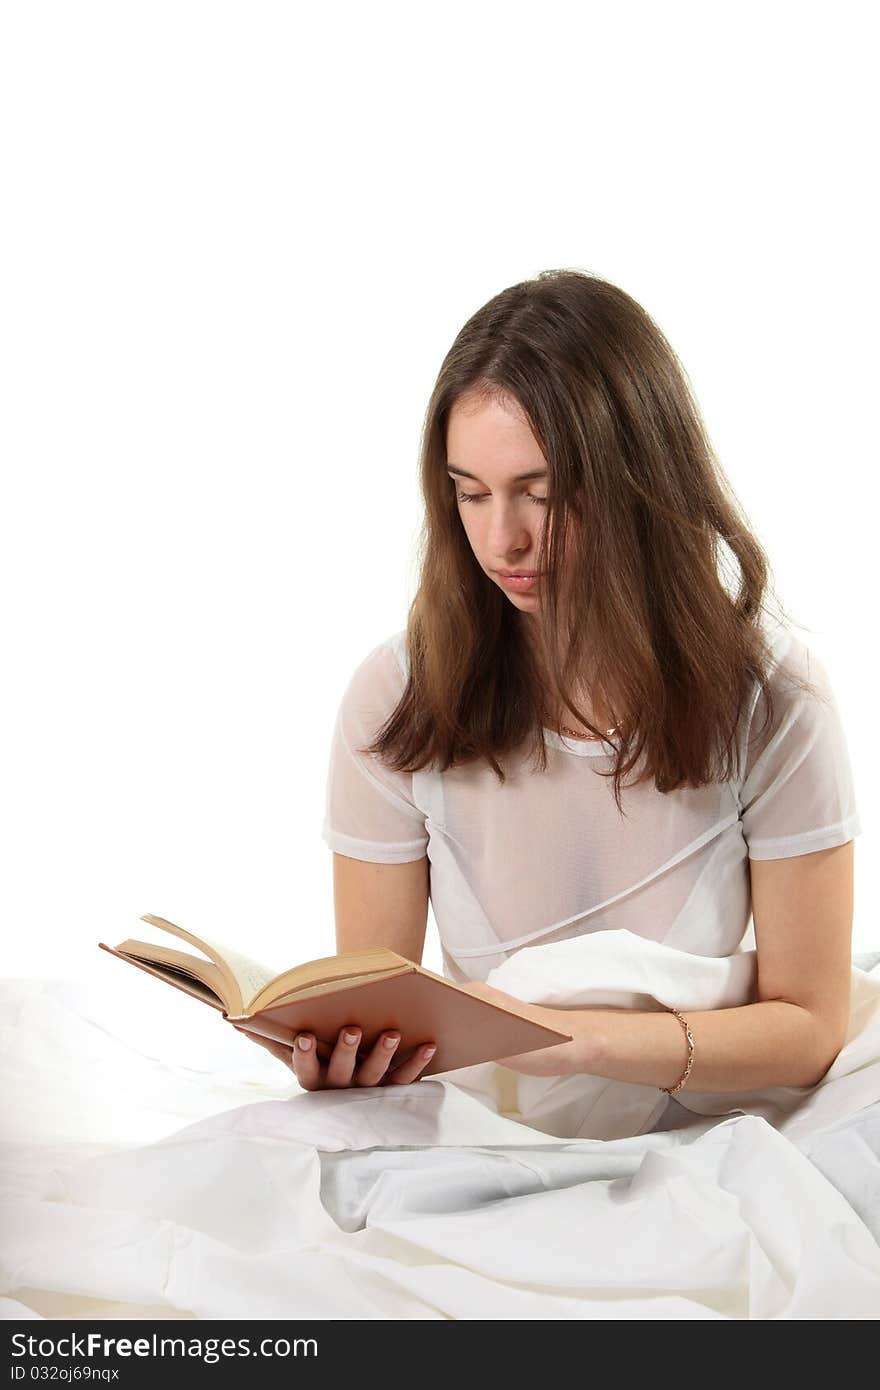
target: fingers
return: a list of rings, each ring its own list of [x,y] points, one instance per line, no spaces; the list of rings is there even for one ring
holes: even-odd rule
[[[388,1071],[400,1042],[400,1033],[395,1030],[387,1030],[379,1035],[369,1053],[358,1063],[357,1051],[361,1038],[361,1029],[356,1025],[349,1025],[340,1030],[328,1063],[326,1077],[311,1080],[313,1074],[309,1072],[309,1089],[316,1089],[323,1085],[329,1088],[356,1086],[367,1087],[377,1086],[393,1079],[395,1084],[405,1084],[417,1079],[435,1051],[434,1044],[429,1045],[428,1056],[420,1048],[393,1072]],[[305,1087],[301,1070],[298,1064],[297,1073]]]
[[[295,1037],[291,1056],[293,1069],[301,1086],[307,1090],[315,1090],[322,1087],[321,1064],[317,1055],[314,1036],[307,1034],[299,1034]]]
[[[408,1058],[385,1077],[386,1084],[405,1084],[410,1083],[418,1079],[423,1069],[434,1055],[436,1048],[434,1044],[427,1044],[417,1047]]]
[[[361,1029],[354,1024],[341,1028],[327,1065],[326,1086],[330,1088],[351,1086],[353,1073],[357,1059],[357,1049],[361,1039]]]
[[[264,1048],[293,1071],[301,1085],[306,1089],[317,1089],[323,1084],[321,1080],[321,1060],[330,1055],[331,1049],[321,1042],[317,1043],[313,1035],[307,1034],[294,1037],[290,1045],[267,1038],[239,1025],[234,1024],[235,1029]]]
[[[395,1031],[386,1031],[379,1035],[369,1053],[358,1068],[355,1084],[359,1086],[375,1086],[380,1084],[394,1056],[400,1041],[400,1034]]]
[[[384,1084],[408,1084],[417,1080],[436,1050],[434,1043],[420,1045],[401,1063],[391,1070],[401,1034],[393,1029],[380,1034],[366,1056],[359,1063],[357,1055],[362,1036],[360,1026],[349,1025],[341,1029],[333,1046],[321,1043],[309,1032],[294,1036],[292,1047],[233,1026],[264,1047],[293,1071],[303,1089],[310,1090],[342,1088],[354,1085],[369,1087]],[[321,1063],[326,1059],[326,1069]]]

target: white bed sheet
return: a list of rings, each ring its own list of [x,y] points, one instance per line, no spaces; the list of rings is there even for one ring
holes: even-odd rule
[[[565,1092],[563,1105],[531,1091],[536,1126],[495,1110],[492,1064],[407,1086],[305,1094],[279,1064],[228,1028],[223,1063],[187,1068],[138,1046],[138,1036],[156,1039],[155,989],[141,1018],[126,998],[126,1029],[91,988],[62,981],[0,981],[3,1025],[0,1058],[4,1112],[0,1182],[0,1317],[605,1319],[877,1318],[880,1305],[880,956],[855,962],[856,1001],[850,1039],[825,1081],[808,1096],[778,1089],[761,1094],[750,1113],[711,1114],[712,1098],[687,1097],[711,1112],[670,1109],[675,1127],[608,1139],[552,1134],[576,1112],[585,1131],[609,1116],[609,1084],[593,1077],[590,1103]],[[638,982],[623,964],[631,944],[620,939],[607,961],[601,988],[662,993],[664,960],[636,948]],[[726,998],[743,983],[741,962],[720,975],[714,960],[688,987]],[[647,1124],[663,1123],[653,1088],[624,1088]],[[513,969],[489,980],[517,994]],[[544,956],[544,996],[553,977],[553,954]]]

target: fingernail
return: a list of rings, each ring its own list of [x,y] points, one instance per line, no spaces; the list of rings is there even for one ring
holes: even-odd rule
[[[299,1036],[297,1038],[297,1044],[301,1050],[306,1051],[310,1050],[312,1046],[312,1041],[311,1037]]]
[[[429,1047],[424,1050],[423,1055],[426,1059],[430,1059],[435,1054],[436,1048],[434,1047]]]
[[[389,1049],[396,1047],[399,1042],[399,1037],[386,1037],[384,1040],[384,1046]]]
[[[343,1036],[345,1041],[350,1044],[354,1043],[358,1040],[359,1034],[355,1031],[345,1031]]]

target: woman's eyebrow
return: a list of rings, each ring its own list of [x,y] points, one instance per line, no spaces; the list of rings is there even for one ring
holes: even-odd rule
[[[548,474],[548,469],[532,471],[517,475],[511,480],[514,482],[521,482],[534,479],[545,478]],[[473,481],[480,482],[481,480],[471,473],[451,465],[447,465],[447,471],[452,474],[467,478]]]

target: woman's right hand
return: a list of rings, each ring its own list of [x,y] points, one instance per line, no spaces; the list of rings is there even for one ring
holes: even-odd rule
[[[417,1080],[436,1050],[435,1043],[425,1043],[418,1046],[404,1062],[390,1070],[401,1035],[392,1030],[380,1033],[374,1045],[357,1066],[357,1049],[361,1039],[361,1029],[356,1025],[348,1025],[340,1030],[336,1043],[323,1063],[314,1034],[302,1033],[295,1036],[291,1047],[256,1034],[235,1023],[237,1030],[265,1048],[292,1070],[305,1090],[331,1089],[352,1086],[376,1086],[384,1084],[407,1084]]]

